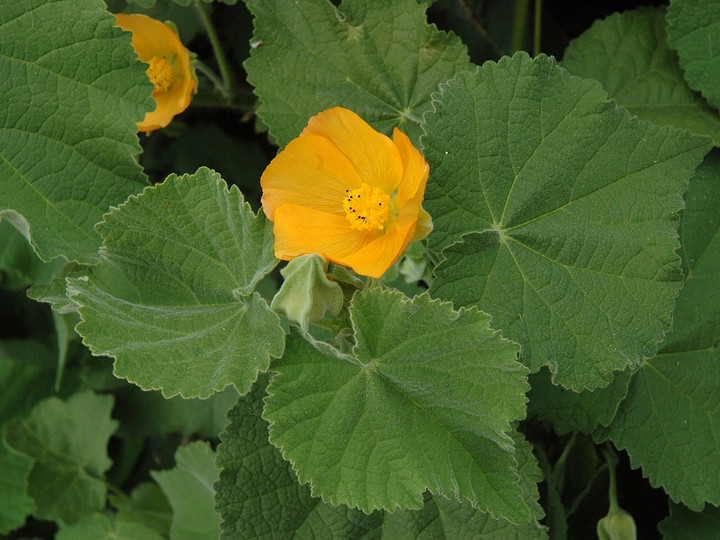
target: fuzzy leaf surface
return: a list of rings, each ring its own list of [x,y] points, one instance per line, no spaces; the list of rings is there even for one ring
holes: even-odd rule
[[[4,442],[15,451],[27,455],[35,461],[29,480],[29,493],[34,500],[36,507],[35,516],[40,519],[74,524],[84,516],[105,507],[106,486],[102,478],[113,463],[107,455],[108,441],[119,424],[110,418],[113,401],[112,396],[83,392],[72,395],[66,402],[52,396],[38,403],[27,418],[16,418],[5,423],[3,432]]]
[[[529,445],[516,431],[512,433],[517,449],[518,471],[525,501],[532,510],[534,519],[524,525],[515,525],[501,518],[496,519],[474,508],[471,504],[425,494],[423,508],[419,510],[397,510],[392,513],[377,511],[368,514],[344,505],[330,505],[311,495],[309,486],[299,484],[290,464],[282,458],[281,451],[268,442],[268,423],[261,418],[266,383],[259,381],[250,394],[240,398],[238,403],[228,414],[229,424],[221,436],[217,459],[220,475],[216,485],[216,508],[223,516],[222,530],[224,539],[239,538],[357,538],[393,540],[399,538],[497,538],[500,533],[503,538],[523,540],[548,537],[535,520],[542,518],[542,511],[537,504],[537,484],[542,477]],[[274,510],[283,506],[283,513],[278,516]]]
[[[100,264],[92,268],[86,277],[68,278],[69,297],[78,304],[82,321],[76,329],[93,353],[115,357],[115,374],[148,389],[161,389],[166,398],[180,393],[185,397],[206,397],[232,383],[242,393],[247,391],[259,372],[268,369],[269,357],[282,355],[284,335],[277,317],[254,289],[259,280],[274,267],[272,227],[263,215],[255,215],[236,187],[229,188],[216,172],[201,167],[195,175],[172,176],[107,214],[98,229],[104,240]]]
[[[131,45],[131,35],[114,26],[115,20],[101,0],[15,0],[0,3],[0,93],[4,102],[0,112],[0,219],[7,219],[30,240],[41,259],[48,260],[59,256],[87,263],[96,262],[101,239],[93,228],[112,204],[118,204],[147,185],[147,180],[134,156],[140,152],[136,124],[154,104],[150,96],[153,87],[145,73],[147,65],[139,61]]]
[[[438,30],[435,26],[426,24],[425,7],[412,0],[344,0],[338,9],[328,0],[280,0],[269,2],[262,0],[248,0],[246,4],[255,18],[251,55],[244,65],[261,103],[257,113],[281,147],[300,133],[311,116],[334,106],[341,106],[353,110],[378,131],[389,134],[396,125],[416,143],[421,132],[420,124],[423,113],[430,109],[430,95],[443,82],[456,73],[470,68],[467,50],[458,37]],[[292,88],[292,99],[288,99],[288,88]]]
[[[701,92],[714,108],[720,108],[720,50],[717,46],[720,41],[720,0],[671,0],[666,19],[667,19],[668,44],[679,53],[680,64],[691,87]]]
[[[677,218],[688,179],[711,145],[708,138],[638,120],[612,103],[597,82],[574,77],[545,55],[532,60],[524,52],[455,76],[434,98],[434,112],[426,114],[425,156],[431,169],[424,205],[436,224],[429,240],[431,249],[442,250],[445,260],[437,268],[430,295],[453,301],[456,306],[475,306],[493,316],[493,325],[523,346],[521,358],[533,372],[548,364],[556,384],[577,390],[608,385],[614,372],[655,355],[658,342],[669,329],[673,302],[682,283],[678,254]]]
[[[675,502],[682,502],[692,510],[699,511],[705,502],[720,505],[720,447],[716,435],[720,430],[720,303],[720,156],[716,152],[707,158],[691,181],[687,196],[687,207],[682,217],[681,232],[685,284],[676,303],[672,333],[667,338],[657,356],[646,361],[633,379],[626,398],[611,425],[597,436],[608,436],[618,448],[627,450],[633,467],[641,467],[653,486],[662,486]]]
[[[215,466],[215,454],[207,443],[198,441],[178,449],[176,453],[176,467],[168,471],[152,471],[151,475],[161,487],[173,509],[173,519],[169,536],[174,540],[216,540],[220,533],[220,515],[214,511],[214,492],[213,483],[217,478],[217,470]]]
[[[605,19],[597,21],[579,37],[571,42],[565,51],[561,65],[574,74],[600,81],[610,97],[616,99],[617,103],[642,119],[658,124],[688,129],[695,133],[711,136],[716,146],[720,146],[720,115],[717,110],[710,107],[702,96],[691,89],[685,80],[676,52],[667,45],[665,9],[642,8],[612,15]]]
[[[508,434],[511,422],[525,416],[526,370],[516,360],[517,346],[489,328],[489,316],[474,309],[453,312],[451,305],[422,295],[409,302],[402,294],[376,290],[355,296],[350,310],[356,344],[351,355],[344,355],[327,345],[308,341],[297,333],[289,337],[287,353],[272,366],[277,374],[269,385],[264,416],[270,423],[270,440],[294,466],[301,483],[310,483],[316,496],[334,504],[341,503],[369,512],[375,509],[420,508],[424,491],[470,501],[474,506],[517,523],[526,523],[530,515],[518,485],[513,442]]]

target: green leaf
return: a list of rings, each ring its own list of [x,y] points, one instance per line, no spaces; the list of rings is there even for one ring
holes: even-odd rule
[[[665,10],[660,8],[654,9],[643,8],[614,14],[603,20],[596,22],[578,38],[572,41],[565,51],[562,66],[574,74],[599,80],[611,98],[617,99],[618,104],[645,120],[659,124],[688,129],[697,134],[712,136],[715,146],[720,146],[720,115],[698,94],[689,88],[684,78],[676,52],[667,46],[665,24]]]
[[[216,540],[220,533],[220,516],[214,511],[214,495],[213,483],[217,478],[217,470],[215,466],[215,454],[207,443],[197,441],[179,449],[176,453],[176,467],[168,471],[152,471],[151,474],[166,495],[174,512],[170,533],[170,538],[174,540],[199,540],[203,539]]]
[[[246,4],[255,18],[251,57],[244,63],[249,79],[261,101],[257,113],[277,142],[283,146],[300,133],[311,116],[334,106],[341,106],[353,110],[379,131],[389,134],[396,125],[416,143],[421,132],[419,125],[423,113],[430,109],[430,95],[441,82],[470,67],[466,49],[457,36],[440,31],[426,22],[425,8],[414,0],[344,0],[338,11],[328,0],[280,0],[269,2],[262,0],[248,0]]]
[[[532,60],[524,52],[496,63],[488,62],[474,72],[457,75],[434,97],[435,112],[426,114],[425,155],[432,171],[423,205],[433,217],[435,229],[429,238],[430,248],[441,249],[446,260],[437,267],[430,293],[460,306],[476,306],[493,316],[493,325],[522,345],[522,359],[533,372],[548,364],[557,384],[577,390],[608,385],[614,372],[653,356],[671,321],[671,310],[681,284],[676,226],[687,180],[710,147],[710,139],[640,121],[608,100],[599,83],[574,77],[545,55]]]
[[[11,451],[0,441],[0,484],[0,525],[0,534],[5,534],[22,526],[27,518],[35,509],[32,498],[28,496],[28,490],[29,476],[34,463],[33,459],[23,454]]]
[[[509,423],[525,416],[526,370],[516,361],[517,347],[489,328],[489,316],[473,309],[454,312],[450,304],[431,300],[426,294],[409,301],[400,294],[376,290],[363,295],[356,294],[350,309],[356,345],[351,355],[344,355],[324,343],[308,341],[296,333],[289,337],[286,354],[271,367],[277,374],[268,388],[264,416],[270,423],[270,440],[294,466],[301,483],[310,483],[314,494],[333,504],[344,503],[367,512],[377,508],[420,508],[424,491],[470,501],[474,506],[517,523],[528,522],[528,508],[521,499]]]
[[[28,339],[19,340],[0,340],[0,423],[17,416],[23,416],[29,412],[37,402],[53,393],[55,373],[57,366],[52,352],[43,344],[37,341]]]
[[[720,109],[720,49],[717,45],[720,41],[720,0],[671,0],[666,19],[668,24],[667,32],[669,46],[677,50],[680,58],[680,64],[691,87],[701,92],[711,105]]]
[[[27,419],[12,419],[4,424],[3,437],[9,447],[36,460],[29,481],[29,493],[34,500],[37,509],[34,515],[40,519],[61,521],[67,524],[74,524],[85,515],[105,507],[106,487],[102,477],[112,464],[106,453],[107,444],[118,423],[109,417],[114,402],[112,396],[99,396],[87,391],[72,395],[66,402],[54,397],[47,398],[36,405]]]
[[[231,386],[205,399],[187,399],[177,396],[167,399],[158,391],[143,391],[135,386],[125,384],[114,391],[119,409],[116,415],[122,426],[118,435],[130,438],[142,438],[162,436],[177,432],[184,437],[197,436],[210,439],[217,437],[218,433],[224,429],[226,422],[225,415],[237,400],[237,391]]]
[[[720,529],[720,510],[716,507],[708,506],[701,512],[693,512],[681,505],[670,504],[670,515],[658,524],[658,530],[663,536],[663,540],[716,540],[718,532]]]
[[[545,369],[528,377],[532,389],[528,394],[528,415],[552,423],[555,433],[563,435],[576,431],[590,434],[600,426],[606,426],[611,423],[617,412],[619,404],[627,396],[629,384],[634,372],[628,369],[616,373],[608,386],[591,391],[575,392],[554,384]]]
[[[124,497],[111,497],[112,504],[118,509],[118,518],[128,523],[139,523],[157,531],[164,537],[168,537],[173,516],[173,511],[166,497],[159,486],[154,483],[147,482],[141,484],[132,491],[130,498]]]
[[[48,260],[59,256],[86,263],[96,262],[100,238],[93,228],[111,204],[121,203],[129,194],[138,192],[148,182],[134,156],[140,152],[136,124],[154,104],[150,96],[153,87],[145,73],[147,65],[139,61],[131,45],[131,35],[114,26],[116,20],[106,10],[102,0],[16,0],[0,3],[0,91],[4,105],[0,110],[0,219],[7,219],[30,240],[42,260]]]
[[[331,505],[311,496],[309,486],[299,484],[290,464],[283,459],[279,450],[268,442],[268,423],[261,418],[266,378],[227,413],[230,423],[222,434],[217,457],[220,475],[216,485],[216,509],[223,515],[222,538],[384,538],[390,540],[401,538],[496,538],[521,539],[544,538],[543,530],[534,520],[524,525],[514,525],[473,508],[467,501],[463,503],[425,494],[423,508],[415,511],[396,510],[392,513],[374,512],[369,515],[343,505]],[[542,511],[537,504],[537,483],[543,478],[531,453],[531,447],[518,433],[514,432],[523,498],[533,510],[533,518],[542,518]],[[276,509],[282,506],[283,512],[279,515]]]
[[[692,510],[699,511],[705,502],[720,505],[720,483],[715,472],[720,470],[720,451],[716,436],[720,428],[720,299],[720,156],[717,152],[708,156],[691,181],[686,199],[687,207],[682,217],[681,234],[685,284],[676,303],[673,332],[669,335],[656,357],[646,361],[632,380],[627,397],[610,426],[597,434],[598,438],[609,437],[618,448],[627,450],[633,467],[641,467],[653,486],[662,486],[674,501],[682,502]]]
[[[151,188],[107,214],[98,229],[104,240],[100,264],[92,268],[86,277],[68,278],[69,298],[82,306],[79,311],[83,320],[76,329],[94,354],[116,357],[115,374],[148,389],[162,389],[164,396],[206,397],[232,383],[241,394],[248,390],[260,371],[268,369],[269,357],[282,355],[284,335],[277,317],[258,294],[252,292],[260,279],[274,267],[272,224],[262,215],[255,216],[236,186],[229,189],[217,173],[201,167],[195,175],[169,176],[164,183]]]
[[[56,536],[56,540],[162,540],[163,536],[147,526],[130,521],[126,521],[120,517],[113,519],[104,514],[97,513],[85,517],[77,523],[71,526],[61,526]]]
[[[67,263],[63,260],[58,258],[46,264],[37,256],[26,239],[8,221],[0,221],[0,285],[6,289],[22,289],[34,283],[47,282]]]

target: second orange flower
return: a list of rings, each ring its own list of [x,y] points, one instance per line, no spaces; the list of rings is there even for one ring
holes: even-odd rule
[[[137,124],[140,131],[147,132],[167,126],[176,115],[184,111],[189,105],[196,83],[196,79],[191,66],[190,53],[182,44],[179,38],[171,28],[159,21],[142,14],[116,14],[117,26],[132,32],[132,44],[140,60],[149,64],[147,74],[154,86],[153,97],[156,103],[156,109],[146,114],[145,118]]]
[[[406,135],[395,127],[392,139],[376,131],[352,111],[338,107],[322,112],[311,119],[301,134],[287,145],[268,166],[261,179],[263,192],[262,203],[265,214],[274,224],[275,254],[278,259],[289,260],[301,255],[316,253],[331,262],[351,268],[361,275],[378,278],[400,257],[411,241],[423,238],[432,230],[432,221],[421,205],[429,172],[428,164]]]

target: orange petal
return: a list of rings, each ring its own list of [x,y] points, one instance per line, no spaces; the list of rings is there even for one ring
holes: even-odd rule
[[[341,215],[345,223],[349,227],[342,204],[348,189],[353,190],[361,185],[361,180],[353,166],[337,147],[325,138],[314,135],[303,135],[290,142],[283,151],[274,158],[262,175],[261,184],[263,192],[262,203],[264,211],[270,220],[275,220],[274,215],[278,206],[287,203],[308,207],[325,213]]]
[[[289,260],[295,257],[306,254],[317,253],[329,261],[343,264],[342,259],[359,250],[379,234],[359,231],[350,227],[350,223],[344,215],[331,214],[294,204],[285,203],[278,206],[274,213],[275,254],[278,259]]]
[[[383,234],[356,251],[338,261],[341,265],[350,267],[359,274],[375,278],[381,277],[397,260],[404,252],[414,236],[417,221],[398,221]]]
[[[171,57],[175,55],[179,49],[186,50],[175,33],[165,24],[148,16],[140,14],[121,14],[115,15],[117,21],[116,25],[133,34],[132,43],[135,50],[141,60],[148,61],[154,56],[162,57],[164,55]]]
[[[393,135],[393,140],[399,151],[403,165],[403,173],[402,180],[398,189],[397,200],[398,206],[402,208],[410,199],[416,198],[416,196],[420,191],[420,202],[424,194],[425,187],[429,174],[429,167],[423,156],[413,145],[408,137],[402,132],[398,128],[394,128]]]
[[[388,194],[392,194],[401,182],[403,166],[398,148],[388,137],[379,133],[352,111],[340,107],[336,107],[322,112],[310,119],[307,126],[300,135],[318,135],[330,140],[347,158],[359,175],[362,180],[372,186],[381,188]]]

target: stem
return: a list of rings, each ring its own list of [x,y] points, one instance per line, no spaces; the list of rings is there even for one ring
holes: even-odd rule
[[[466,0],[459,0],[460,7],[465,11],[468,18],[471,21],[482,36],[498,56],[502,56],[502,52],[496,42],[482,24],[476,19],[473,11],[468,4]]]
[[[208,78],[213,83],[215,87],[225,98],[229,99],[230,95],[229,90],[219,76],[200,60],[196,60],[196,66],[197,70]]]
[[[542,0],[535,0],[534,27],[534,35],[533,52],[533,56],[537,57],[540,53],[541,47],[541,30],[542,8]]]
[[[516,0],[511,40],[511,52],[513,53],[523,49],[523,45],[525,32],[527,25],[530,0]]]
[[[213,49],[223,82],[224,87],[227,91],[228,95],[231,97],[234,91],[233,78],[230,68],[211,19],[201,4],[200,0],[195,0],[195,6],[199,14],[205,28]]]
[[[603,448],[603,454],[606,460],[609,474],[609,491],[610,513],[616,512],[619,508],[617,503],[616,482],[616,473],[615,464],[617,459],[613,453],[607,448]]]

